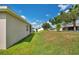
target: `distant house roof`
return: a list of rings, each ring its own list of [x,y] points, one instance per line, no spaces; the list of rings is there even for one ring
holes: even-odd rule
[[[30,25],[32,24],[29,23],[24,19],[20,16],[18,15],[7,6],[0,6],[0,12],[5,12],[17,18],[21,21]]]

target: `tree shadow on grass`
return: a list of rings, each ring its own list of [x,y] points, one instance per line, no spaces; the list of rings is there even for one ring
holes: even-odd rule
[[[21,43],[24,42],[31,42],[32,38],[34,37],[35,33],[31,33],[31,34],[27,36],[18,42],[9,47],[9,48],[16,45]]]

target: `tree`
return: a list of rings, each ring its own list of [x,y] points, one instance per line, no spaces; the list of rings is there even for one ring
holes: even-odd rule
[[[70,18],[69,15],[70,17],[69,13],[64,12],[60,12],[60,20],[62,20],[62,23],[66,23],[66,24],[71,22]]]
[[[60,17],[59,17],[62,22],[61,24],[65,26],[67,26],[65,25],[71,22],[69,15],[69,13],[63,11],[61,12],[60,13]],[[64,29],[67,30],[67,28]]]
[[[73,28],[75,32],[76,30],[76,21],[79,15],[79,5],[73,5],[72,8],[69,9],[69,16],[71,17],[69,17],[73,24]]]
[[[51,24],[54,25],[60,23],[62,23],[62,20],[60,19],[60,15],[59,15],[55,17],[54,18],[49,20],[49,22],[53,23]]]
[[[52,25],[56,25],[56,30],[59,31],[60,31],[62,20],[60,20],[60,16],[56,16],[58,17],[54,17],[54,19],[51,19],[48,21],[52,23]]]
[[[45,24],[44,22],[42,26],[44,30],[49,30],[47,29],[51,28],[50,24],[45,22]]]
[[[60,31],[61,26],[62,25],[58,23],[57,25],[56,23],[56,27],[57,31]]]
[[[52,24],[52,25],[57,24],[66,24],[72,22],[73,24],[74,31],[76,31],[76,21],[79,15],[79,5],[73,5],[72,8],[70,8],[68,13],[67,13],[63,11],[60,13],[61,14],[55,17],[53,18],[55,19],[49,20]]]

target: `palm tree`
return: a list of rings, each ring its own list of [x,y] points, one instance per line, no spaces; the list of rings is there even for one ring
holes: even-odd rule
[[[52,25],[56,25],[56,30],[59,31],[60,31],[62,21],[61,21],[59,17],[61,16],[58,16],[54,17],[54,18],[49,20],[50,23],[51,21]]]
[[[79,15],[79,5],[73,5],[72,8],[70,8],[68,13],[63,12],[59,13],[61,14],[55,17],[54,18],[53,20],[49,20],[52,24],[65,23],[66,24],[72,22],[73,24],[74,31],[76,31],[76,21]]]
[[[73,28],[75,32],[76,30],[76,21],[79,15],[79,5],[73,5],[72,8],[69,9],[69,17],[73,24]]]
[[[65,30],[67,30],[66,25],[67,25],[67,24],[72,22],[72,20],[70,20],[70,14],[63,11],[61,12],[60,13],[60,20],[62,20],[62,25],[64,25],[65,26]]]

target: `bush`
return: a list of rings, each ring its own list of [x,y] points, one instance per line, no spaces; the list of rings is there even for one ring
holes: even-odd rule
[[[47,30],[52,27],[50,25],[49,23],[43,23],[42,28],[45,30]]]
[[[61,26],[62,25],[58,23],[57,25],[56,23],[56,30],[59,31],[60,31]]]

